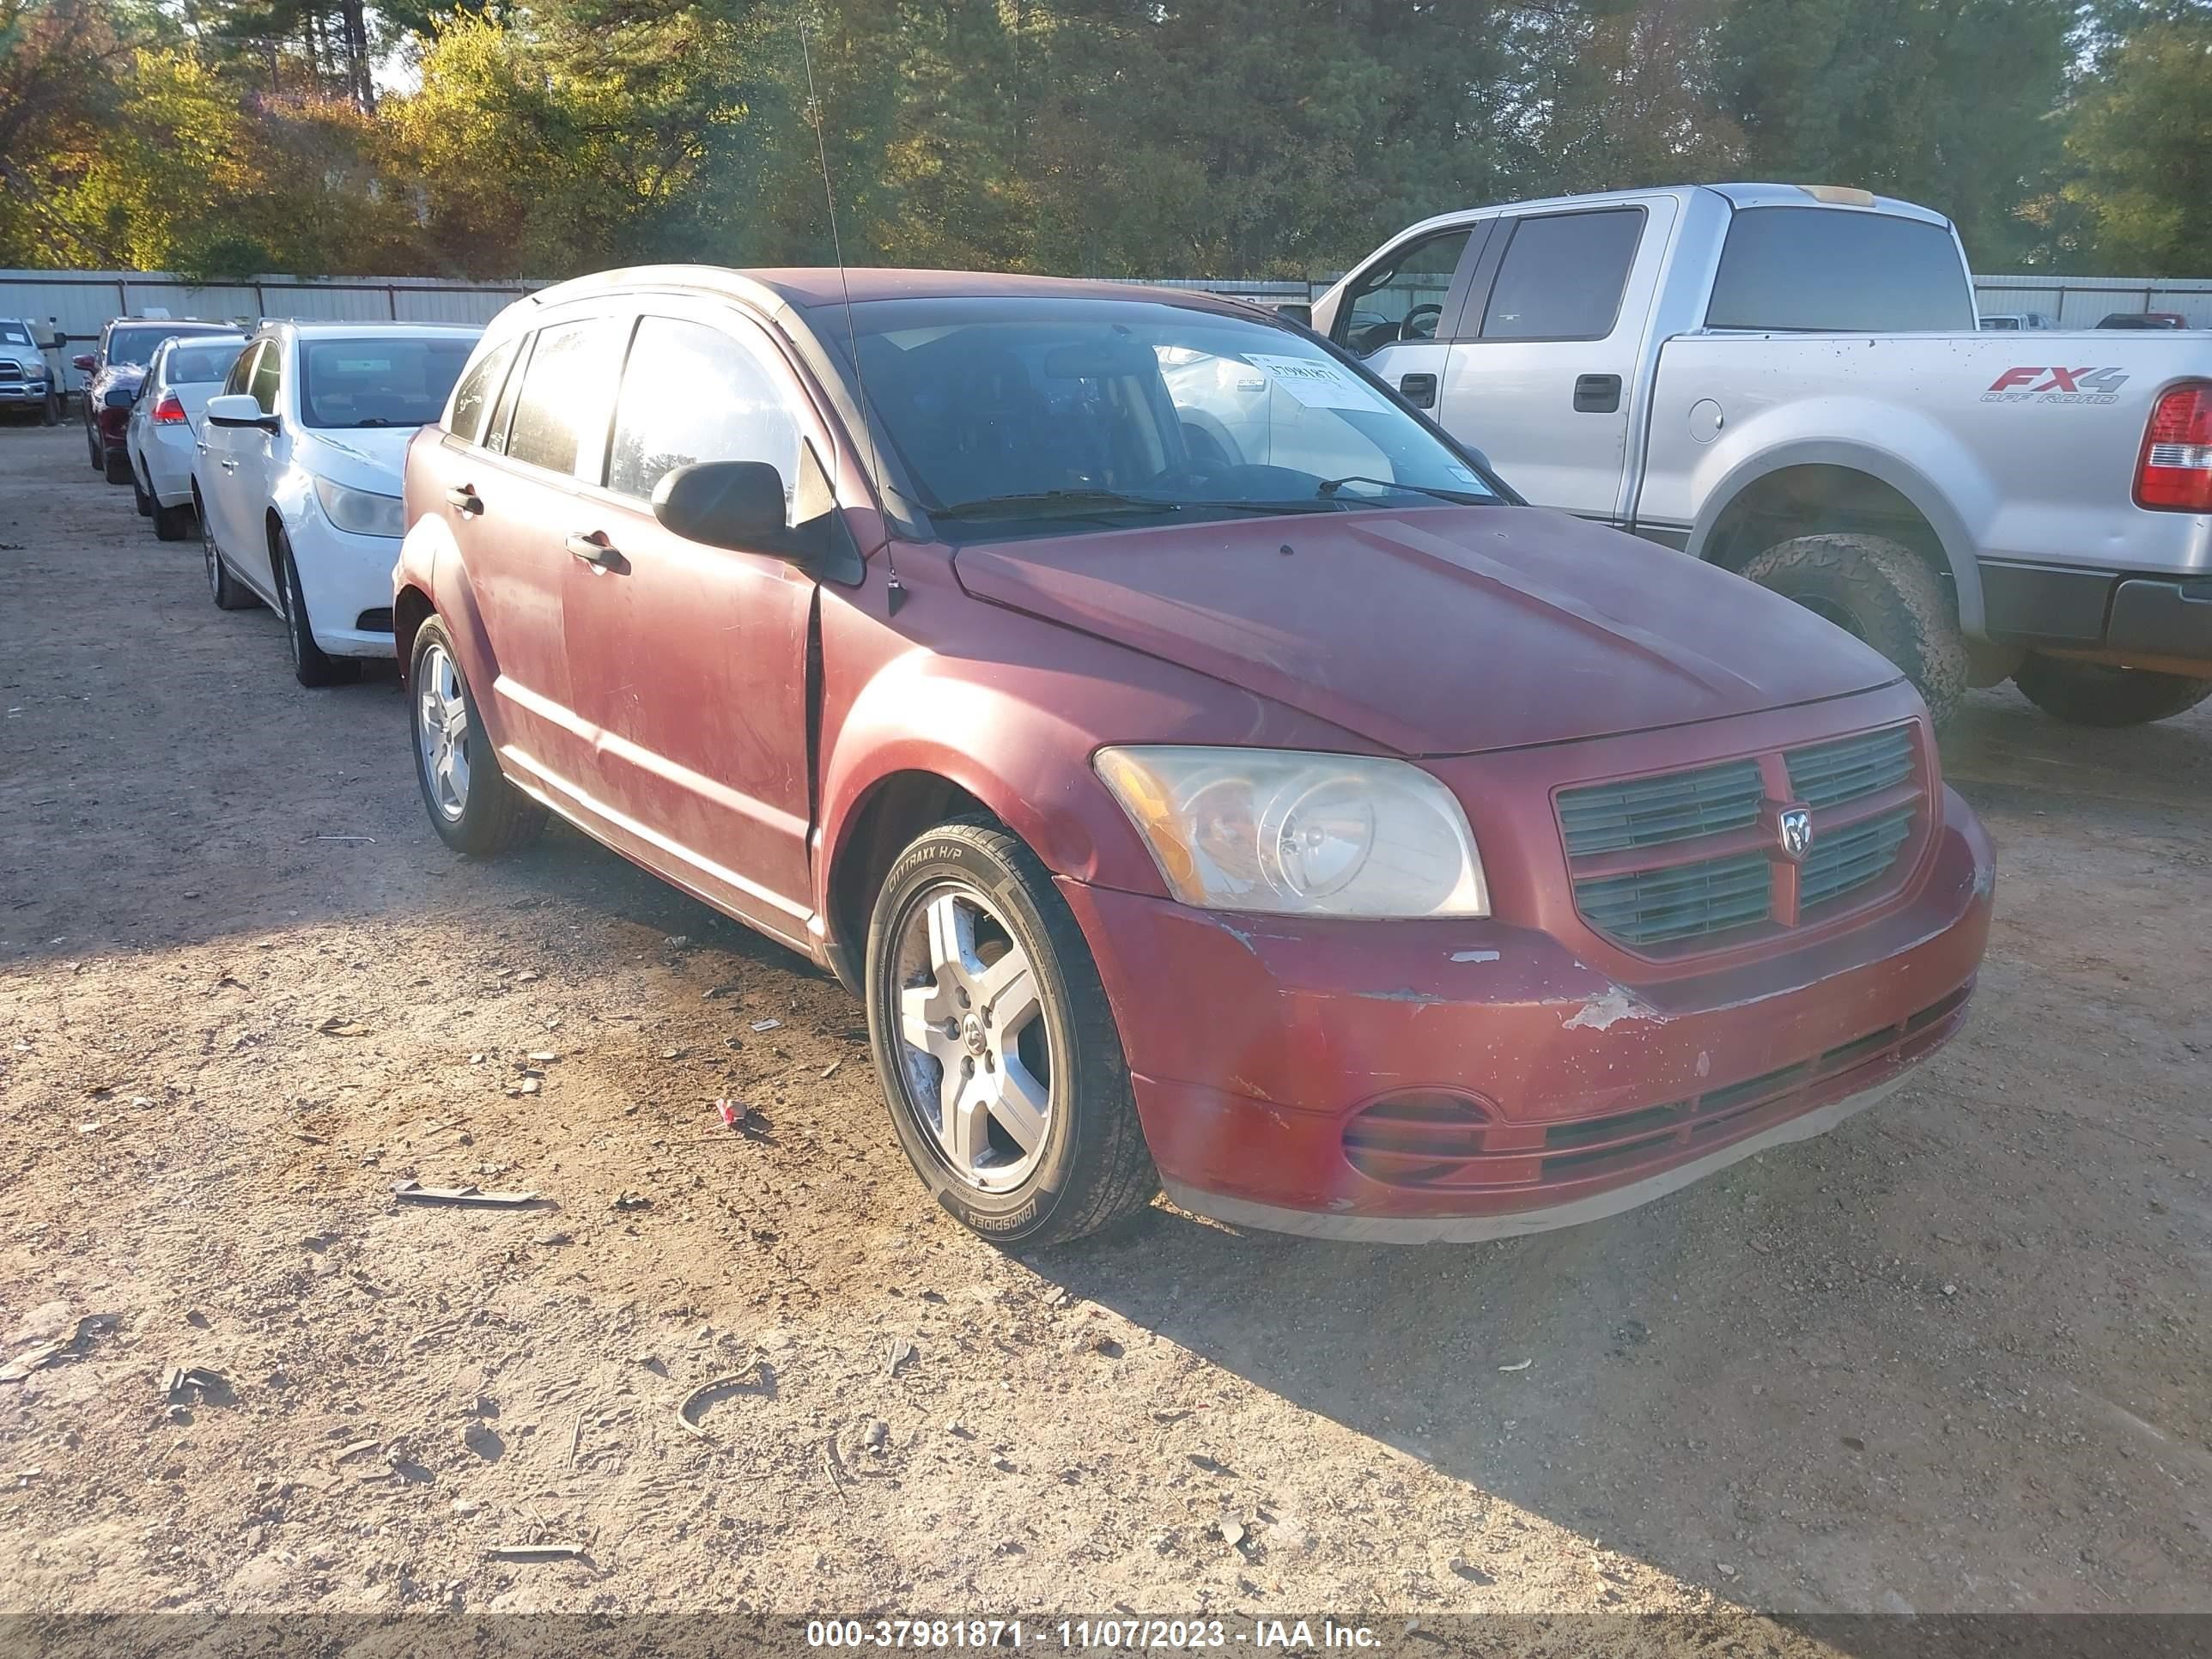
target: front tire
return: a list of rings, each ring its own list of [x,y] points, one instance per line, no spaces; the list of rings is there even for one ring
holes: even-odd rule
[[[1798,537],[1770,548],[1743,566],[1741,574],[1842,626],[1897,665],[1918,690],[1938,727],[1948,721],[1966,687],[1969,671],[1968,648],[1934,571],[1909,549],[1887,538],[1853,532],[1831,532]]]
[[[126,453],[118,449],[104,447],[102,461],[95,464],[102,467],[106,482],[112,485],[131,485],[136,487],[136,475]]]
[[[534,840],[545,825],[546,811],[506,778],[460,667],[451,636],[439,618],[425,620],[414,639],[408,678],[410,723],[418,782],[434,830],[449,848],[465,855],[489,858]]]
[[[355,682],[360,678],[361,665],[356,659],[330,657],[314,641],[310,618],[288,538],[279,531],[273,550],[278,594],[283,602],[282,616],[296,680],[303,686],[316,689]]]
[[[896,1132],[915,1169],[944,1207],[975,1232],[1006,1246],[1058,1244],[1105,1228],[1147,1207],[1158,1178],[1139,1121],[1119,1036],[1088,945],[1043,866],[1024,844],[993,822],[963,818],[927,830],[898,856],[875,900],[866,948],[866,994],[872,1054]]]
[[[172,507],[161,506],[156,503],[153,517],[155,532],[158,539],[166,542],[177,542],[188,539],[192,531],[193,510],[188,503]]]
[[[2160,720],[2184,713],[2212,697],[2212,680],[2053,657],[2031,653],[2012,678],[2020,690],[2042,711],[2068,723],[2102,728],[2124,727]]]
[[[232,574],[219,550],[195,480],[192,510],[200,529],[206,573],[213,602],[222,611],[237,611],[249,608],[258,603],[257,596]]]
[[[131,474],[130,482],[133,493],[136,509],[142,518],[152,519],[155,514],[157,503],[142,481],[136,464],[131,461],[126,453],[125,461]]]

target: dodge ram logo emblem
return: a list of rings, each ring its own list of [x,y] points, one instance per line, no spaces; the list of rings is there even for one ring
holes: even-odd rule
[[[1809,810],[1798,807],[1784,810],[1778,816],[1778,838],[1782,853],[1793,862],[1802,860],[1810,850],[1814,837]]]

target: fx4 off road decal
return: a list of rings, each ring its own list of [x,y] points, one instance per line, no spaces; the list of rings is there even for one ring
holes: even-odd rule
[[[1983,402],[2106,404],[2117,404],[2118,392],[2130,376],[2119,368],[2022,367],[2008,368],[1980,397]]]

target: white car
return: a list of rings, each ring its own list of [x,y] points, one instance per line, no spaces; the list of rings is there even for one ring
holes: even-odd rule
[[[193,463],[204,406],[221,388],[245,344],[244,337],[197,335],[173,337],[156,349],[126,424],[125,445],[130,461],[133,489],[141,516],[151,518],[156,536],[165,541],[184,540],[191,529]]]
[[[436,420],[482,330],[472,326],[268,322],[248,340],[219,394],[208,401],[195,454],[192,484],[211,592],[219,608],[240,609],[259,599],[283,617],[295,676],[303,685],[329,685],[358,678],[360,659],[393,658],[392,574],[404,529],[401,478],[405,450],[420,426]]]

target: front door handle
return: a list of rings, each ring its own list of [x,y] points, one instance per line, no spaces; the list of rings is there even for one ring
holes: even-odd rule
[[[1399,383],[1399,389],[1408,403],[1418,408],[1427,409],[1435,407],[1438,385],[1437,374],[1422,373],[1404,374]]]
[[[1574,386],[1573,407],[1577,412],[1614,413],[1620,410],[1623,379],[1618,374],[1584,374],[1577,377]]]
[[[566,539],[567,550],[579,560],[602,570],[617,570],[625,566],[619,550],[608,543],[603,532],[592,532],[589,534],[572,533]]]
[[[218,465],[224,470],[229,471],[236,471],[239,463],[235,459],[228,458],[218,458]]]
[[[464,484],[447,490],[444,495],[449,505],[465,514],[475,515],[481,514],[484,509],[483,503],[471,484]]]

